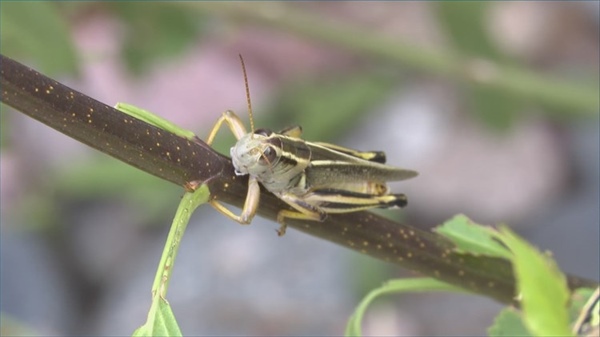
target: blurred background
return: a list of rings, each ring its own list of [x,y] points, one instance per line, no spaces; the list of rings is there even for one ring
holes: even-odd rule
[[[303,125],[305,139],[331,142],[360,150],[385,150],[390,164],[420,171],[420,177],[391,186],[394,191],[408,194],[409,207],[384,214],[428,230],[460,212],[484,224],[507,223],[542,250],[550,250],[564,272],[598,280],[599,250],[599,2],[368,2],[253,3],[167,2],[1,2],[1,52],[110,106],[123,101],[146,109],[204,137],[223,111],[230,108],[247,120],[246,99],[238,54],[244,55],[257,125],[277,130],[290,125]],[[155,269],[182,190],[91,149],[2,104],[1,125],[1,289],[2,334],[79,335],[129,335],[146,320]],[[360,298],[389,278],[415,276],[403,270],[291,229],[282,239],[275,234],[277,224],[259,219],[244,228],[205,206],[196,211],[184,238],[171,283],[169,301],[185,335],[339,335]],[[389,297],[374,304],[363,327],[366,335],[483,335],[502,306],[486,298],[464,295],[418,294]],[[225,153],[235,139],[223,131],[216,146]]]

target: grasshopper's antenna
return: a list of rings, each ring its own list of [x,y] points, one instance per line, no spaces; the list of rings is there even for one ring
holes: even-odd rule
[[[254,132],[254,124],[252,110],[251,104],[250,93],[247,75],[245,66],[243,58],[241,54],[238,55],[240,59],[244,77],[246,91],[247,101],[248,110],[250,122],[251,130],[252,135]]]

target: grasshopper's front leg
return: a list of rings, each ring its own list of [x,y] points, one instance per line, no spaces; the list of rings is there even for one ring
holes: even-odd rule
[[[215,200],[210,201],[210,203],[217,211],[241,224],[245,225],[250,223],[255,215],[258,208],[260,196],[260,188],[257,180],[255,177],[249,176],[248,190],[242,211],[240,215],[236,215],[219,202]],[[221,128],[224,122],[229,128],[238,140],[246,134],[247,132],[242,122],[236,114],[232,110],[227,110],[221,116],[212,129],[206,141],[207,145],[211,145],[216,135]]]
[[[210,133],[206,141],[207,145],[211,145],[216,135],[222,126],[224,121],[230,129],[234,135],[238,140],[244,136],[247,132],[242,121],[239,118],[233,111],[227,109],[222,115],[215,124]]]
[[[248,191],[241,214],[240,215],[236,215],[219,202],[215,200],[211,200],[210,203],[215,209],[224,215],[236,221],[241,224],[246,225],[250,223],[255,215],[258,208],[260,197],[260,188],[258,182],[255,177],[250,177],[248,185]]]

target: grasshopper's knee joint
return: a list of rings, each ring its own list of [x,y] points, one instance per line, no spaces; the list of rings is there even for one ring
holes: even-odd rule
[[[219,202],[215,200],[211,200],[209,203],[214,208],[222,214],[235,221],[241,224],[242,225],[249,225],[253,219],[253,215],[249,214],[245,214],[243,213],[239,216],[234,214]]]
[[[249,225],[251,223],[252,219],[253,218],[247,215],[241,215],[238,222],[242,225]]]
[[[280,225],[280,226],[276,231],[278,235],[278,236],[282,237],[281,236],[285,235],[287,227],[284,220],[285,216],[285,210],[284,212],[283,210],[279,212],[277,216],[277,221]]]

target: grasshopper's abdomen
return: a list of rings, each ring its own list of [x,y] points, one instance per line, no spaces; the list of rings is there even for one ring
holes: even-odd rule
[[[355,181],[357,182],[339,183],[334,184],[321,186],[321,188],[332,188],[344,190],[361,193],[377,196],[385,195],[389,193],[389,187],[384,183],[375,182],[371,181]]]

